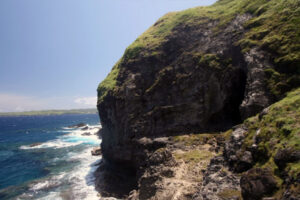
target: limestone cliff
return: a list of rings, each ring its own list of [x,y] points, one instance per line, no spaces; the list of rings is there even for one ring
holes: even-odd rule
[[[193,133],[216,132],[224,131],[240,123],[245,119],[258,113],[271,104],[284,97],[287,91],[300,86],[300,2],[296,0],[221,0],[211,6],[194,8],[179,12],[170,13],[161,18],[132,44],[126,50],[124,55],[114,67],[106,79],[98,87],[98,108],[102,125],[102,149],[104,158],[109,162],[129,169],[134,175],[132,187],[139,185],[140,191],[146,184],[141,179],[150,168],[151,157],[157,150],[170,144],[170,137],[185,135]],[[155,189],[151,194],[140,193],[142,199],[150,199],[156,195]],[[229,165],[236,166],[241,164],[231,160]],[[176,160],[171,159],[169,165],[175,167]],[[149,186],[156,181],[145,179]],[[173,140],[171,150],[176,147]],[[172,155],[163,152],[162,156]],[[252,162],[247,169],[254,167]]]

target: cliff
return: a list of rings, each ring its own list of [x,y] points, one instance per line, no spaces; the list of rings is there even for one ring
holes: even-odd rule
[[[161,191],[169,191],[172,195],[172,187],[163,187],[163,179],[158,166],[170,167],[166,171],[173,169],[177,172],[190,166],[180,164],[181,159],[196,157],[197,165],[203,160],[207,160],[195,169],[202,171],[198,176],[209,177],[210,166],[221,165],[228,168],[228,173],[236,182],[227,183],[227,190],[239,191],[241,186],[244,199],[258,199],[266,195],[271,195],[280,190],[279,196],[290,189],[281,172],[285,171],[287,164],[292,160],[298,164],[293,167],[292,177],[297,177],[298,170],[299,126],[297,119],[288,123],[295,128],[295,133],[280,135],[283,126],[277,130],[272,123],[284,117],[286,110],[276,114],[264,115],[270,118],[261,121],[250,117],[255,115],[273,103],[285,97],[287,92],[300,86],[300,4],[298,0],[221,0],[211,6],[194,8],[179,12],[169,13],[160,19],[127,48],[123,56],[98,88],[98,108],[102,126],[102,147],[103,155],[108,164],[118,171],[120,166],[131,175],[126,178],[131,184],[123,193],[136,189],[129,198],[150,199],[172,199],[167,193],[159,193],[159,186]],[[275,174],[279,181],[270,178],[268,185],[275,186],[269,190],[263,188],[259,197],[253,197],[247,192],[253,182],[251,173],[265,175],[271,177]],[[190,134],[199,134],[208,133],[208,139],[202,140],[203,134],[191,148],[180,137],[195,138]],[[286,148],[297,156],[281,165],[281,161],[275,161]],[[269,140],[279,141],[284,138],[296,142],[283,145],[280,141],[274,149],[260,150],[265,147],[270,148]],[[190,192],[197,195],[197,191],[205,191],[204,181],[194,181],[182,185],[201,183],[202,187],[190,186]],[[267,136],[250,145],[253,137],[258,130]],[[300,110],[287,100],[293,116]],[[241,185],[236,183],[238,179],[236,173],[250,174],[241,179]],[[274,132],[265,131],[264,126],[272,122],[269,128]],[[241,128],[231,128],[246,120]],[[204,152],[210,152],[205,159],[200,156]],[[231,138],[238,134],[239,142]],[[108,194],[114,193],[112,188],[108,188]],[[173,179],[179,175],[170,172]],[[177,149],[185,152],[178,156]],[[229,136],[221,133],[227,130]],[[182,193],[176,198],[183,199]],[[258,148],[250,148],[252,144]],[[220,192],[226,196],[225,190]],[[218,158],[219,153],[225,154]],[[254,182],[262,185],[267,183]],[[296,184],[296,179],[290,184]],[[195,151],[190,155],[193,147]],[[125,194],[117,193],[121,197]],[[296,92],[295,98],[300,94]],[[235,149],[234,153],[229,149]]]

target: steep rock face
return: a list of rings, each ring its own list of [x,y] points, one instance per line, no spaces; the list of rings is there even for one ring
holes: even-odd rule
[[[265,66],[260,60],[265,55],[261,52],[252,51],[246,55],[242,54],[240,47],[234,45],[234,42],[238,41],[244,32],[242,24],[251,18],[250,14],[236,17],[223,32],[216,35],[212,31],[218,23],[212,20],[196,28],[178,26],[172,35],[161,46],[163,55],[140,57],[134,60],[123,60],[119,66],[120,70],[118,77],[118,89],[113,92],[109,92],[98,106],[104,130],[103,139],[103,154],[108,158],[114,161],[131,163],[136,158],[135,149],[130,147],[134,140],[145,136],[152,137],[197,132],[223,130],[239,122],[243,118],[252,114],[271,103],[271,99],[264,90],[264,74],[263,70]]]
[[[177,13],[171,13],[160,19],[146,32],[127,48],[124,55],[116,65],[106,79],[98,87],[98,108],[102,125],[102,150],[104,158],[109,161],[139,171],[147,166],[148,158],[152,152],[161,147],[160,143],[151,142],[148,146],[143,138],[147,138],[152,141],[155,137],[172,136],[193,133],[220,131],[230,128],[248,117],[257,113],[278,99],[283,97],[285,92],[300,85],[300,53],[297,23],[299,19],[299,2],[294,0],[282,1],[274,0],[268,1],[256,0],[252,1],[244,0],[221,0],[214,5],[206,8],[197,8]],[[243,171],[252,167],[253,161],[251,151],[242,152],[236,157],[239,162],[245,164],[245,169],[235,162],[234,157],[231,163],[234,170]]]

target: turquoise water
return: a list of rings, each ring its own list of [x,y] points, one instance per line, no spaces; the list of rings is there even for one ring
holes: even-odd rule
[[[99,145],[101,141],[95,133],[100,129],[99,119],[96,114],[79,114],[77,115],[41,116],[19,117],[0,117],[0,199],[97,199],[97,193],[94,189],[93,174],[96,168],[96,164],[100,161],[100,157],[91,156],[90,150]],[[82,122],[89,125],[89,130],[73,129],[65,128],[68,126]],[[90,132],[91,136],[82,136],[86,132]],[[31,146],[36,143],[39,145]]]

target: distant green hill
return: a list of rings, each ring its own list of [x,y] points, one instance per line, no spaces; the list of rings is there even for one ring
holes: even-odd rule
[[[54,115],[71,114],[94,114],[98,113],[96,108],[92,108],[90,109],[80,109],[62,110],[50,110],[34,111],[16,112],[4,112],[0,113],[0,117],[3,116],[27,116],[44,115]]]

